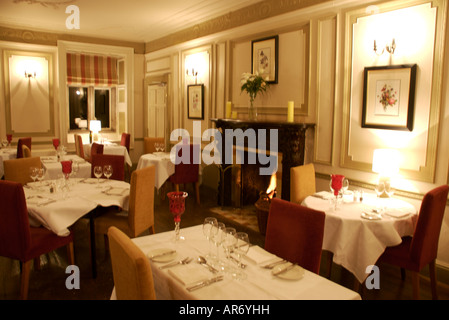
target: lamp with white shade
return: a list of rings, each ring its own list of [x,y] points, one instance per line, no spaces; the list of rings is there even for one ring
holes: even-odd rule
[[[101,121],[97,120],[91,120],[89,124],[90,130],[92,134],[93,132],[93,138],[91,142],[94,141],[98,141],[98,134],[101,130]]]
[[[391,178],[392,178],[399,173],[399,164],[400,154],[398,150],[394,149],[375,149],[373,156],[372,171],[379,174],[379,178],[378,184],[383,183],[385,187],[384,192],[379,197],[390,197],[392,193],[388,191],[392,189],[391,184]]]

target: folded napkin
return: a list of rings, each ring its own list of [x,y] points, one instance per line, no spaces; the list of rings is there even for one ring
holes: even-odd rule
[[[312,195],[315,197],[316,197],[326,200],[331,199],[335,196],[330,192],[326,191],[322,191],[318,192]]]
[[[195,263],[190,263],[192,264],[181,265],[169,269],[168,271],[173,277],[186,286],[195,284],[201,281],[207,280],[211,278],[212,276],[211,272],[203,266]]]
[[[99,182],[97,178],[87,178],[81,181],[81,182],[90,184],[94,184],[101,183],[107,181],[104,179],[100,179]]]
[[[27,197],[26,203],[27,201],[27,205],[35,205],[40,206],[45,205],[56,201],[52,199],[39,196],[32,196],[28,198]]]
[[[272,263],[279,261],[283,260],[282,259],[271,253],[256,245],[250,247],[247,254],[246,253],[246,258],[252,262],[259,265],[264,265]]]
[[[110,195],[116,195],[120,196],[126,194],[124,193],[130,189],[120,188],[116,188],[112,187],[109,189],[104,191],[105,194]]]
[[[405,217],[411,214],[410,209],[402,208],[404,209],[398,208],[387,208],[384,213],[386,215],[391,216],[389,217],[400,218]]]

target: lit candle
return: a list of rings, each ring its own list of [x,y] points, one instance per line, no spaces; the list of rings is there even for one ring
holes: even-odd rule
[[[232,102],[228,101],[226,104],[226,117],[227,119],[231,118],[232,106]]]
[[[231,115],[232,119],[237,119],[237,111],[232,111]]]
[[[288,114],[287,121],[290,122],[294,122],[294,101],[289,101],[288,104]]]

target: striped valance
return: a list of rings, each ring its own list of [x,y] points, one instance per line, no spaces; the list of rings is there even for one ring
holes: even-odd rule
[[[118,84],[117,67],[117,59],[112,57],[91,55],[67,53],[67,80],[68,84],[97,85],[105,85],[109,86]]]

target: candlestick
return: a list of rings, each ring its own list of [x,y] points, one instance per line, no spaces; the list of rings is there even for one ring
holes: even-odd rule
[[[228,101],[226,104],[226,117],[227,119],[231,118],[232,106],[232,102]]]
[[[287,121],[290,122],[294,122],[294,101],[289,101],[288,104],[288,114]]]

